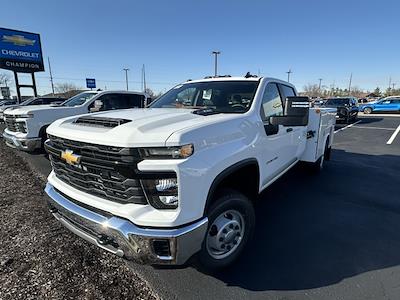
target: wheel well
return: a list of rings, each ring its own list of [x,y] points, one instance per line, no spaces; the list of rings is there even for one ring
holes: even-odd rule
[[[42,136],[46,134],[46,130],[49,125],[45,125],[41,127],[39,131],[39,136],[37,137],[44,137]]]
[[[259,191],[259,179],[260,177],[258,164],[256,160],[247,160],[243,162],[238,163],[230,167],[219,174],[214,181],[209,191],[205,207],[205,212],[212,203],[217,200],[217,197],[220,192],[225,189],[230,189],[235,190],[243,194],[253,201],[257,198]]]
[[[39,137],[43,138],[47,138],[46,135],[46,130],[48,126],[49,128],[49,125],[44,125],[44,127],[43,125],[41,129],[40,127],[39,134],[38,138]]]

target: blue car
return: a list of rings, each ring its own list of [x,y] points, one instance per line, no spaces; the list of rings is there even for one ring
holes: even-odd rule
[[[375,102],[364,104],[359,106],[359,110],[365,113],[366,114],[384,112],[394,112],[399,113],[400,111],[400,97],[388,97]]]

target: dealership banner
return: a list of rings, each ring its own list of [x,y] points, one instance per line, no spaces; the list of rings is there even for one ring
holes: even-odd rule
[[[33,72],[44,71],[44,67],[41,46],[40,35],[38,34],[20,31],[10,29],[0,28],[0,68],[6,69],[18,72],[32,73]]]

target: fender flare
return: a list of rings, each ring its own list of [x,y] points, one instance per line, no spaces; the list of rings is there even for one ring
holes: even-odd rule
[[[215,193],[219,184],[226,178],[230,175],[242,168],[248,166],[253,165],[257,167],[258,173],[259,174],[260,174],[259,170],[259,166],[258,162],[256,158],[250,158],[239,161],[228,167],[218,174],[214,179],[209,189],[207,196],[206,202],[204,208],[203,215],[205,215],[208,208],[211,203],[213,196]],[[258,174],[258,179],[257,187],[259,187],[259,183],[260,177]]]

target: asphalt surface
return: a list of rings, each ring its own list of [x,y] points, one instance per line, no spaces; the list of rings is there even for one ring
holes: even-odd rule
[[[269,187],[261,196],[256,205],[257,224],[255,237],[236,264],[229,269],[217,274],[206,274],[192,265],[181,268],[156,268],[129,263],[163,298],[196,299],[222,298],[229,299],[400,299],[400,133],[389,146],[387,142],[400,124],[400,118],[383,115],[361,116],[360,121],[348,128],[345,124],[337,124],[331,161],[327,162],[323,171],[318,175],[311,174],[302,165],[298,165]],[[43,154],[23,154],[34,168],[46,175],[50,170],[48,163]]]

